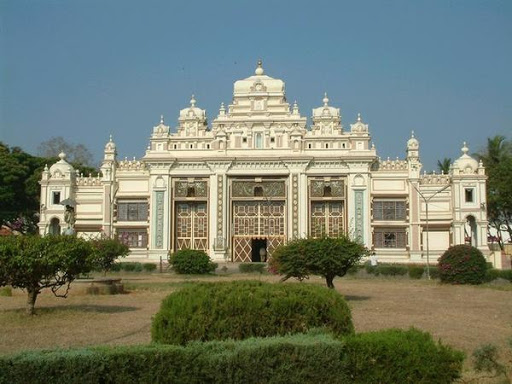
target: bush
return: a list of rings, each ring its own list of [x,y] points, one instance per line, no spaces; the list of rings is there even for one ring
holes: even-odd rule
[[[485,281],[490,282],[496,279],[501,278],[509,281],[512,282],[512,270],[505,270],[491,269],[487,269],[486,274]]]
[[[239,264],[239,271],[242,273],[256,273],[256,272],[261,274],[265,272],[267,264],[265,263],[243,263]]]
[[[394,329],[384,331],[364,333],[343,339],[347,347],[344,371],[349,371],[350,383],[423,383],[427,384],[434,383],[450,383],[460,376],[464,354],[449,347],[434,342],[430,334],[413,329],[406,331]]]
[[[239,341],[222,341],[203,343],[192,343],[184,347],[171,345],[157,345],[103,347],[63,350],[27,352],[11,356],[0,356],[0,382],[15,384],[60,382],[67,383],[186,383],[190,384],[219,383],[306,383],[397,383],[404,384],[449,383],[460,375],[463,354],[436,343],[426,334],[414,330],[404,331],[392,330],[360,335],[348,338],[346,343],[324,334],[299,335]]]
[[[118,264],[120,264],[121,271],[122,270],[128,272],[140,272],[143,270],[142,265],[140,262],[123,262]]]
[[[431,279],[438,279],[440,276],[440,274],[438,266],[430,266],[429,268],[429,272]],[[426,275],[426,270],[427,268],[425,267],[424,271]]]
[[[425,266],[415,265],[409,265],[408,268],[408,272],[409,278],[414,279],[421,279],[424,273]]]
[[[188,249],[183,249],[169,255],[169,263],[174,271],[179,274],[207,274],[215,271],[218,265],[212,262],[208,255],[204,251]]]
[[[381,264],[377,266],[377,268],[380,274],[384,276],[403,276],[407,274],[408,270],[406,266],[395,264]]]
[[[481,251],[474,247],[467,245],[457,245],[451,247],[439,258],[438,263],[440,278],[442,283],[461,284],[480,284],[485,281],[487,268],[486,261]]]
[[[12,295],[12,288],[10,286],[6,286],[4,287],[0,287],[0,296],[7,297],[11,297]]]
[[[368,275],[369,274],[377,276],[379,275],[378,265],[373,266],[370,262],[367,262],[365,265],[365,269]]]
[[[157,265],[153,263],[145,263],[141,265],[143,266],[142,267],[145,272],[152,272],[156,270],[157,269]]]
[[[239,340],[251,337],[262,337],[295,333],[303,333],[313,328],[324,327],[337,335],[352,334],[354,330],[350,310],[342,296],[337,292],[318,286],[307,284],[272,284],[255,281],[235,281],[226,283],[202,283],[187,287],[168,296],[162,303],[160,311],[154,316],[152,327],[152,340],[163,344],[184,344],[193,340],[207,341],[212,340],[235,339]]]

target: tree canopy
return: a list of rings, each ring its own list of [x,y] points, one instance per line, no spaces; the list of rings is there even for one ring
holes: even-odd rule
[[[13,229],[25,233],[31,233],[36,231],[40,204],[40,187],[39,183],[45,164],[50,166],[60,159],[57,157],[41,157],[33,156],[25,152],[20,147],[10,147],[0,141],[0,224],[6,224]],[[85,174],[94,173],[98,172],[94,169],[76,162],[72,164],[74,168]]]
[[[46,158],[57,157],[60,152],[66,153],[68,160],[73,163],[79,163],[85,166],[91,167],[93,164],[93,156],[87,147],[82,144],[72,144],[68,142],[61,136],[51,138],[39,144],[37,151],[38,155]]]
[[[127,247],[116,240],[109,239],[97,240],[93,242],[73,236],[62,235],[41,237],[35,235],[11,236],[0,237],[0,286],[10,285],[15,288],[21,288],[26,290],[28,295],[27,306],[27,313],[32,315],[37,297],[43,289],[48,288],[58,297],[66,297],[71,283],[80,275],[89,272],[94,269],[108,269],[117,256],[126,256],[129,251]],[[60,292],[61,287],[66,287],[64,292]]]
[[[446,174],[448,174],[450,170],[450,167],[452,162],[451,158],[445,158],[442,160],[438,160],[437,163],[438,168],[439,172]]]
[[[475,155],[483,162],[488,176],[487,185],[487,213],[490,226],[496,229],[499,245],[503,250],[503,244],[502,231],[508,232],[509,239],[512,239],[512,142],[508,140],[504,136],[498,135],[487,139],[487,147]]]
[[[337,276],[341,277],[345,275],[349,269],[357,264],[365,256],[369,255],[369,251],[360,243],[351,239],[346,235],[341,235],[338,237],[329,237],[298,239],[292,241],[287,244],[276,249],[273,253],[269,263],[270,270],[284,276],[283,280],[293,277],[302,280],[307,278],[311,275],[319,275],[324,277],[329,288],[334,288],[333,280]]]

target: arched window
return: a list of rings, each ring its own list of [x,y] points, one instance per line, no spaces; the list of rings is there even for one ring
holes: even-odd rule
[[[49,233],[52,235],[60,235],[61,232],[60,221],[59,219],[54,217],[54,218],[51,219],[49,229]]]
[[[324,186],[323,197],[332,197],[332,193],[331,188],[330,186]]]
[[[257,197],[262,197],[263,195],[263,188],[261,186],[258,186],[254,187],[254,196]]]
[[[187,197],[195,197],[195,188],[193,187],[188,187],[187,190]]]

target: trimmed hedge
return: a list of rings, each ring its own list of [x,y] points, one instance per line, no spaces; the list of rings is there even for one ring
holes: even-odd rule
[[[212,272],[217,268],[218,264],[212,262],[209,256],[203,250],[182,249],[169,254],[169,263],[174,271],[179,274],[208,274]]]
[[[407,274],[408,270],[407,266],[396,264],[382,264],[377,266],[379,273],[384,276],[403,276]]]
[[[327,334],[312,334],[247,340],[239,342],[231,341],[200,343],[192,343],[186,346],[160,345],[125,346],[30,352],[0,357],[0,383],[19,384],[44,384],[57,382],[78,384],[85,383],[186,383],[190,384],[215,383],[223,384],[238,383],[254,384],[259,383],[361,383],[439,384],[450,383],[459,376],[462,368],[463,354],[434,342],[428,334],[412,329],[408,331],[391,330],[358,335],[340,341]]]
[[[255,281],[233,281],[234,282],[199,283],[182,289],[169,295],[162,303],[160,311],[154,316],[151,333],[153,341],[165,344],[185,344],[190,341],[203,341],[233,339],[238,340],[254,337],[262,337],[306,332],[313,328],[325,327],[338,336],[354,333],[350,310],[343,297],[338,293],[324,287],[308,284],[272,284]]]
[[[243,263],[239,264],[239,271],[242,273],[258,273],[263,274],[266,270],[267,264],[265,263],[259,263],[255,262],[253,263]]]
[[[509,281],[512,282],[512,270],[510,270],[488,269],[486,272],[486,276],[485,281],[490,282],[498,278],[501,278]]]
[[[438,264],[441,282],[455,284],[480,284],[485,281],[487,269],[486,261],[481,251],[476,248],[469,245],[458,245],[448,248],[438,260]]]
[[[408,265],[408,272],[409,278],[414,279],[421,279],[424,273],[425,269],[426,268],[422,265]]]

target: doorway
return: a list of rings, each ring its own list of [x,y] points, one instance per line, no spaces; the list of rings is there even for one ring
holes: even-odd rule
[[[267,262],[267,239],[265,238],[255,238],[251,239],[251,249],[252,247],[251,256],[251,261],[254,262]]]

